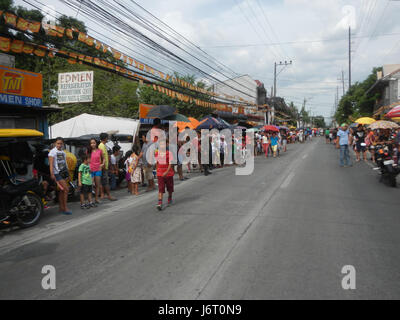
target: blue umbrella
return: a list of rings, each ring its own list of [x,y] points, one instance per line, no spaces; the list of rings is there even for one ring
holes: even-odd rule
[[[210,116],[209,116],[202,119],[199,124],[196,128],[196,130],[207,129],[216,129],[221,130],[229,127],[226,124],[222,123],[215,118]]]

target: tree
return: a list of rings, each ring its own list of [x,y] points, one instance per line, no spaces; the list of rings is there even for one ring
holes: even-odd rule
[[[322,116],[315,116],[317,117],[313,117],[313,123],[314,127],[321,128],[325,128],[326,126],[325,122],[325,118]]]
[[[142,86],[139,91],[140,101],[141,103],[159,105],[170,105],[176,107],[177,111],[185,116],[197,118],[201,118],[212,113],[214,109],[199,106],[194,103],[187,103],[179,100],[175,98],[170,97],[164,94],[154,90],[150,87]],[[167,84],[163,83],[164,84],[160,84],[169,89],[178,91],[191,96],[196,99],[200,99],[204,101],[210,101],[210,96],[198,92],[194,93],[194,92],[186,88],[181,88],[176,85],[172,83]],[[174,74],[177,79],[183,80],[191,84],[204,89],[206,87],[205,83],[196,80],[195,76],[191,75],[181,76]]]
[[[366,93],[371,86],[377,81],[377,72],[383,70],[380,66],[379,68],[374,68],[369,76],[362,82],[356,82],[340,100],[339,105],[335,114],[335,118],[338,123],[349,122],[354,122],[354,120],[362,116],[372,116],[375,103],[375,101],[379,98],[379,94]]]
[[[78,64],[71,65],[65,58],[50,58],[49,56],[39,57],[35,55],[15,54],[16,68],[43,74],[43,105],[57,104],[58,73],[80,71],[94,71],[93,103],[85,103],[65,104],[62,112],[49,116],[50,124],[71,118],[82,113],[88,113],[102,115],[128,117],[138,117],[138,108],[139,102],[137,94],[138,83],[120,76],[91,66]],[[105,53],[74,39],[47,36],[42,28],[38,34],[28,35],[22,32],[13,31],[5,25],[1,25],[0,32],[13,38],[70,51],[74,51],[97,58],[106,59],[111,62],[123,66],[122,62],[114,59],[111,52]],[[0,9],[13,13],[25,19],[37,21],[42,21],[43,16],[39,10],[30,10],[21,6],[15,7],[12,0],[0,0]],[[63,15],[58,20],[58,25],[67,28],[74,27],[83,32],[88,32],[85,23],[76,19]]]

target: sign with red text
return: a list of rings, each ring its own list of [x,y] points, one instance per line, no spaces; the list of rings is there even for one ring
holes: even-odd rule
[[[85,71],[81,72],[62,73],[58,74],[58,104],[73,103],[78,103],[93,102],[93,83],[94,75],[93,71]]]

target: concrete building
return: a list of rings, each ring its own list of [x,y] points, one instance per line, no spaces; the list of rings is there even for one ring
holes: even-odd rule
[[[389,65],[384,65],[383,70],[377,73],[377,80],[371,88],[367,92],[367,94],[379,94],[374,107],[374,114],[377,115],[383,114],[390,110],[392,107],[398,103],[400,104],[400,64],[393,64]]]
[[[238,77],[226,80],[224,83],[219,83],[214,86],[214,92],[219,94],[228,99],[243,102],[243,106],[239,108],[237,105],[232,105],[232,117],[241,120],[250,120],[255,121],[258,123],[264,123],[264,115],[260,111],[259,113],[255,105],[266,105],[266,95],[267,93],[262,82],[253,79],[248,75],[243,75]],[[222,112],[219,116],[229,118],[225,111],[224,115]],[[254,105],[253,106],[245,105],[249,103]]]

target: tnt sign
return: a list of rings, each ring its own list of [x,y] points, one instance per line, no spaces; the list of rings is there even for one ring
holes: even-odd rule
[[[18,69],[6,67],[0,65],[0,104],[14,105],[38,107],[42,107],[42,75],[40,74]]]
[[[15,94],[20,95],[22,92],[23,86],[23,82],[24,78],[20,75],[15,73],[7,72],[6,72],[3,77],[3,82],[2,86],[4,93]]]

